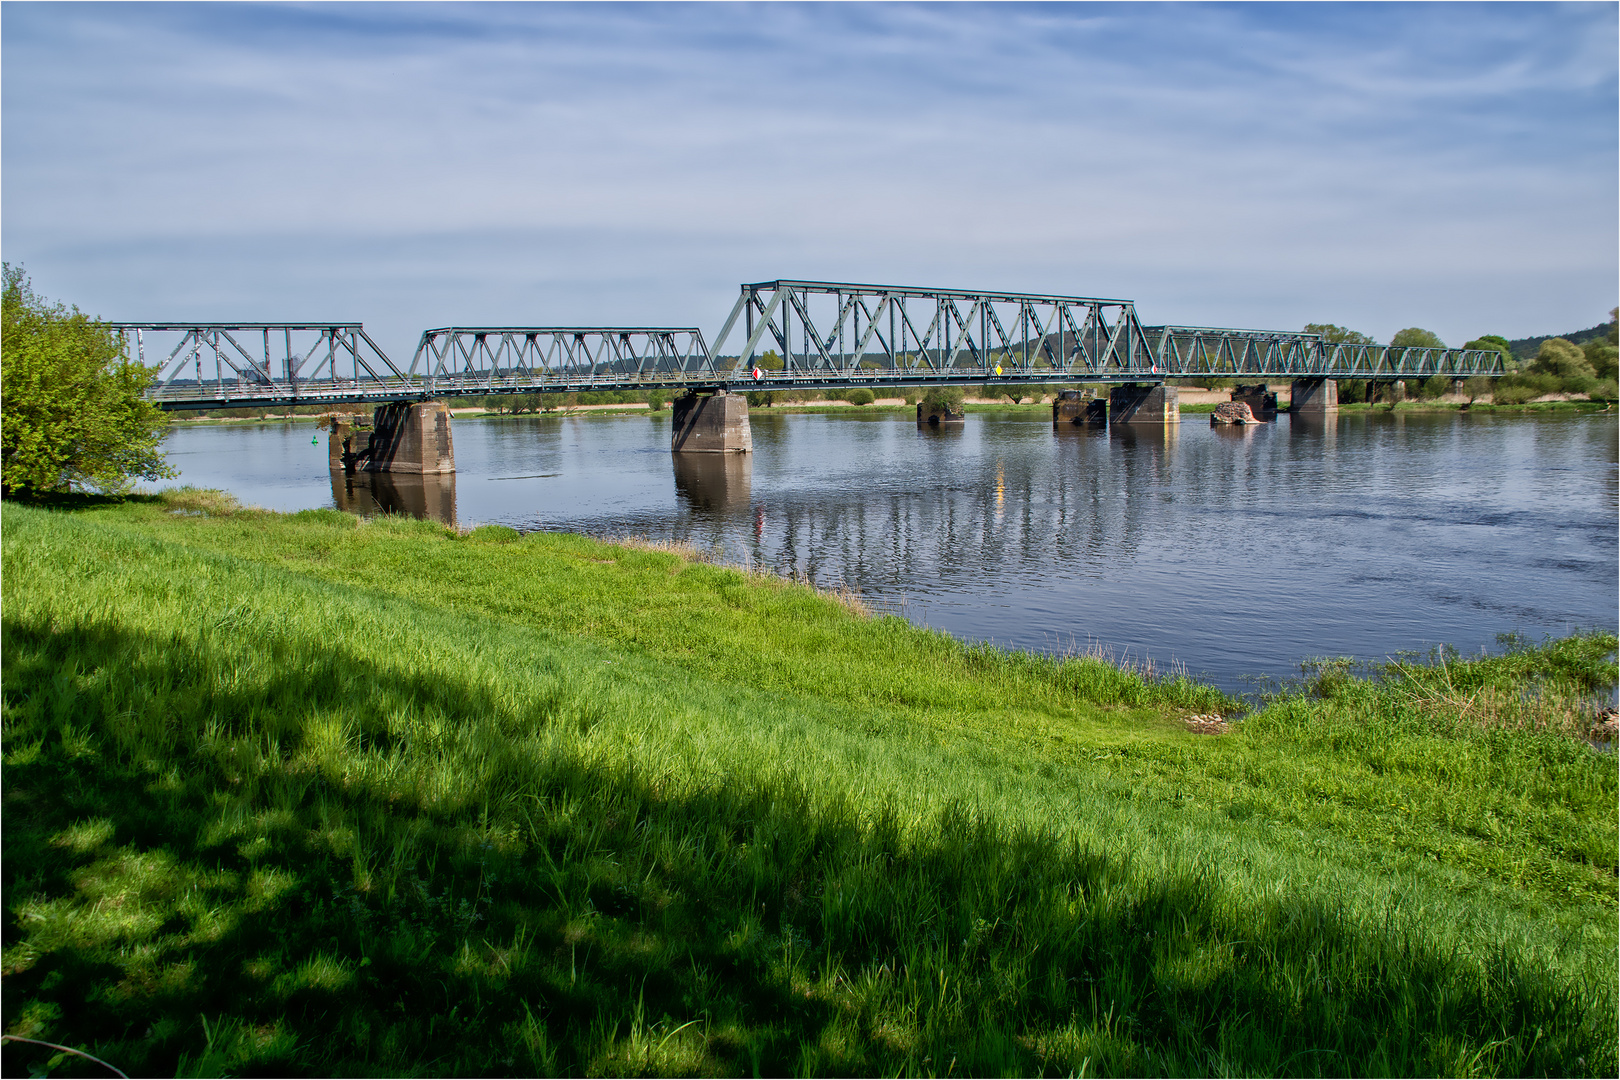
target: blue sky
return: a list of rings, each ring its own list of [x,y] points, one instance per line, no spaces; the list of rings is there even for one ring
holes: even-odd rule
[[[1617,5],[457,5],[45,4],[0,4],[0,248],[44,293],[110,319],[362,319],[391,353],[409,353],[421,328],[445,324],[699,324],[713,337],[743,282],[788,277],[1134,298],[1144,321],[1285,328],[1332,320],[1384,339],[1403,326],[1429,327],[1452,345],[1486,331],[1521,337],[1597,324],[1617,301]]]

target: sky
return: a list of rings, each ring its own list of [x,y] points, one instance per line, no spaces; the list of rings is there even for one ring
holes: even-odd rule
[[[1486,332],[1516,337],[1581,329],[1605,320],[1619,293],[1617,4],[1122,5],[698,4],[69,4],[0,3],[0,250],[44,295],[117,320],[362,321],[391,355],[408,357],[422,328],[450,325],[699,325],[712,339],[745,282],[790,278],[1131,298],[1143,322],[1290,329],[1330,321],[1386,340],[1401,327],[1424,326],[1453,346]]]

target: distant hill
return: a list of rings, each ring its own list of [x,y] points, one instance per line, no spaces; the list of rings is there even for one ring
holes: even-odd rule
[[[1508,342],[1514,357],[1521,360],[1533,359],[1538,353],[1541,343],[1556,337],[1561,337],[1575,344],[1580,344],[1605,336],[1615,324],[1610,321],[1588,329],[1570,333],[1552,334],[1514,340]]]

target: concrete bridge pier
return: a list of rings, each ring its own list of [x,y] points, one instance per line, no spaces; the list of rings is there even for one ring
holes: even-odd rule
[[[441,402],[394,402],[376,408],[368,428],[362,416],[338,415],[331,416],[329,438],[329,466],[332,471],[435,475],[453,474],[455,470],[449,408]]]
[[[1231,402],[1247,404],[1255,417],[1262,419],[1275,416],[1278,410],[1278,398],[1276,393],[1269,390],[1266,383],[1235,386],[1231,393]]]
[[[918,402],[916,416],[919,427],[928,426],[937,427],[965,423],[965,411],[953,410],[949,404],[930,405],[925,402]]]
[[[367,471],[429,475],[455,473],[450,412],[444,402],[393,402],[375,409],[368,456],[364,467]]]
[[[1290,414],[1319,416],[1338,411],[1337,383],[1334,379],[1316,378],[1292,380]]]
[[[1111,388],[1108,404],[1108,419],[1110,424],[1179,424],[1179,388],[1162,384],[1124,384]]]
[[[335,414],[329,417],[329,467],[332,472],[353,473],[368,451],[371,432],[368,419],[361,415],[347,414]]]
[[[1108,412],[1107,400],[1100,399],[1083,399],[1078,390],[1061,391],[1053,403],[1053,424],[1066,422],[1074,424],[1106,423]]]
[[[708,393],[691,391],[674,401],[671,449],[673,453],[750,453],[753,449],[746,397],[719,389]]]

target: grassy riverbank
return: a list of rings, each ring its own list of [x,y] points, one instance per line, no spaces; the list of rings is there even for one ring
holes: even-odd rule
[[[1187,720],[1236,708],[1213,688],[1121,670],[1097,657],[1056,660],[970,647],[802,586],[709,565],[682,552],[488,528],[463,537],[426,522],[242,511],[220,496],[189,492],[122,504],[4,508],[4,1019],[6,1032],[81,1047],[136,1074],[975,1073],[1591,1074],[1616,1072],[1616,762],[1585,744],[1584,694],[1615,680],[1613,635],[1580,637],[1495,657],[1362,674],[1334,662],[1221,735],[1193,734]],[[45,1066],[53,1052],[8,1043],[7,1074]],[[91,1075],[95,1067],[58,1056],[54,1073]]]

